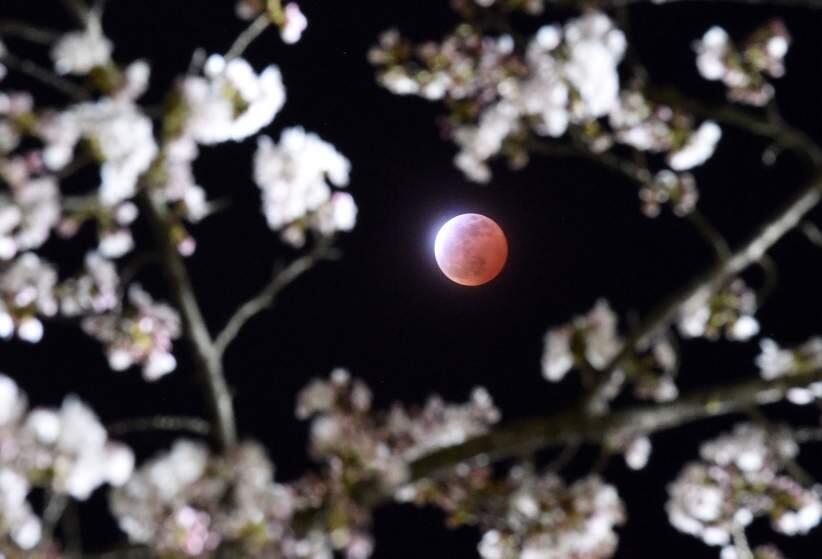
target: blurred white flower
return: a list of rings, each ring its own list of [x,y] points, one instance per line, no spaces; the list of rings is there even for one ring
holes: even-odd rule
[[[344,188],[349,182],[350,162],[331,145],[314,134],[297,127],[286,129],[282,134],[278,145],[265,135],[259,139],[254,161],[254,177],[263,194],[263,210],[270,227],[275,230],[306,220],[300,227],[296,240],[301,239],[305,229],[314,229],[323,234],[330,234],[338,230],[350,230],[356,221],[356,207],[351,197],[340,192],[332,194],[331,185]]]
[[[757,516],[770,516],[773,528],[785,534],[805,533],[819,523],[822,516],[822,502],[815,491],[804,487],[783,473],[786,469],[786,464],[796,456],[798,448],[789,431],[769,430],[748,424],[736,426],[733,432],[703,444],[700,451],[702,461],[688,464],[673,483],[669,485],[669,500],[666,506],[670,522],[678,530],[700,537],[707,545],[727,545],[734,530],[746,528]]]
[[[117,308],[105,314],[87,317],[83,322],[84,331],[105,345],[110,367],[116,371],[124,370],[136,364],[141,365],[144,378],[149,381],[154,381],[172,372],[177,366],[172,351],[173,340],[179,337],[181,328],[179,313],[173,308],[163,304],[154,302],[150,295],[137,284],[130,286],[128,294],[128,304],[125,309]]]
[[[109,63],[112,50],[112,44],[102,33],[97,26],[91,26],[86,30],[67,33],[54,45],[51,54],[55,68],[59,74],[66,74],[83,75],[88,73],[97,66],[104,66]]]
[[[565,27],[566,44],[569,50],[569,59],[565,66],[565,72],[571,84],[580,95],[581,103],[573,107],[575,114],[580,118],[598,118],[606,115],[617,105],[619,93],[619,79],[617,68],[623,56],[626,45],[625,36],[605,14],[593,12],[571,21]]]
[[[545,337],[542,361],[543,376],[548,380],[554,382],[561,380],[568,371],[584,359],[589,364],[597,368],[605,366],[621,347],[621,341],[618,335],[616,315],[605,300],[599,299],[587,315],[574,317],[569,324],[549,330]],[[578,342],[583,355],[575,355],[574,342]]]
[[[281,37],[284,42],[288,44],[293,44],[299,41],[308,24],[308,20],[295,2],[290,2],[284,6],[284,22],[281,28]]]
[[[721,137],[722,133],[720,128],[714,121],[706,121],[695,131],[691,135],[686,142],[684,146],[672,152],[668,156],[668,163],[674,171],[683,171],[691,169],[702,164],[712,156]]]
[[[285,103],[285,91],[279,69],[275,66],[269,66],[258,76],[248,62],[242,59],[226,60],[218,55],[212,55],[206,62],[205,77],[188,77],[183,81],[182,90],[187,107],[186,133],[202,144],[215,144],[231,140],[240,141],[256,133],[269,124]]]
[[[38,316],[49,317],[55,315],[58,307],[54,291],[58,276],[52,265],[42,260],[34,253],[24,253],[4,267],[0,267],[0,333],[5,337],[11,336],[16,329],[19,337],[25,341],[36,342],[42,337],[43,329]]]
[[[18,252],[39,248],[48,238],[51,230],[58,222],[60,215],[60,198],[56,180],[51,177],[42,177],[12,185],[10,199],[0,193],[0,260],[13,258]]]
[[[88,252],[85,258],[85,270],[78,276],[62,283],[59,288],[60,302],[60,311],[67,316],[76,316],[84,314],[99,314],[115,308],[118,304],[120,281],[115,265],[110,261],[97,252]]]
[[[771,380],[787,375],[812,371],[822,367],[822,338],[815,337],[796,347],[783,349],[773,340],[765,338],[760,344],[761,352],[756,359],[756,363],[760,370],[761,375],[764,379]]]

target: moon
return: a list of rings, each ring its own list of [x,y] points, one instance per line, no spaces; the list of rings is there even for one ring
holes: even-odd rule
[[[482,214],[468,213],[454,217],[444,224],[437,234],[434,246],[435,259],[442,273],[455,283],[466,286],[478,286],[489,282],[499,275],[507,261],[508,253],[508,243],[502,230],[496,222]]]

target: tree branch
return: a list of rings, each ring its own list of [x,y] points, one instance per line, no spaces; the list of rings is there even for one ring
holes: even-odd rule
[[[258,314],[271,306],[278,295],[289,285],[321,261],[334,258],[336,254],[327,243],[321,242],[309,253],[293,261],[282,270],[274,272],[270,281],[259,293],[240,306],[217,337],[214,346],[214,351],[218,358],[222,357],[227,348],[236,337],[247,322]]]
[[[268,12],[264,12],[255,19],[236,39],[225,56],[225,60],[231,60],[240,57],[255,39],[265,31],[272,23],[271,17]]]
[[[211,432],[210,424],[206,421],[202,419],[194,417],[160,416],[124,420],[113,423],[107,426],[107,430],[110,435],[117,436],[122,436],[137,432],[158,431],[181,432],[186,432],[202,436],[208,436]]]
[[[89,98],[89,94],[86,90],[72,82],[61,77],[50,70],[35,63],[29,60],[21,59],[7,53],[0,58],[8,67],[35,79],[48,86],[64,94],[74,101],[83,101]]]
[[[49,29],[41,28],[21,21],[9,20],[4,20],[0,22],[0,35],[19,38],[34,43],[45,45],[50,45],[59,38],[60,34],[56,31]]]
[[[693,297],[703,292],[712,292],[721,287],[727,280],[736,275],[764,256],[767,251],[788,232],[800,223],[805,215],[819,203],[822,184],[822,176],[816,174],[812,180],[808,181],[794,196],[753,232],[751,236],[728,258],[718,263],[695,278],[650,312],[628,336],[621,349],[602,370],[597,382],[588,399],[588,409],[595,409],[602,400],[601,392],[611,379],[612,373],[630,354],[650,336],[667,327],[675,318],[681,307]]]
[[[140,201],[160,250],[161,264],[165,272],[177,306],[182,316],[187,339],[194,359],[194,364],[199,382],[207,398],[214,426],[212,433],[219,445],[224,448],[233,446],[236,442],[236,426],[232,400],[225,378],[221,361],[217,353],[195,296],[187,270],[174,242],[172,236],[174,226],[164,201],[155,193],[143,191],[140,196]]]
[[[632,407],[603,416],[590,416],[583,408],[556,415],[522,420],[504,425],[488,433],[469,440],[462,444],[436,451],[413,462],[410,467],[412,481],[438,475],[458,464],[481,456],[497,461],[524,451],[575,443],[579,441],[598,444],[629,434],[650,434],[680,427],[704,419],[737,413],[750,407],[772,404],[783,400],[788,390],[822,381],[822,368],[811,372],[784,376],[774,380],[763,380],[758,378],[692,392],[674,402]]]
[[[640,4],[651,4],[657,6],[672,4],[695,3],[709,4],[714,3],[743,4],[758,6],[773,6],[803,8],[816,9],[822,9],[822,0],[660,0],[599,0],[598,5],[601,7],[616,7]]]

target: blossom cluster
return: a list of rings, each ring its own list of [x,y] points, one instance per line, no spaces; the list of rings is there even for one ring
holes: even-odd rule
[[[111,493],[111,508],[119,524],[132,542],[145,544],[160,555],[206,557],[226,545],[253,556],[274,556],[286,558],[331,558],[334,551],[342,551],[350,559],[368,559],[374,547],[370,533],[371,506],[360,489],[374,483],[389,490],[399,488],[407,481],[407,464],[414,459],[441,446],[456,444],[485,431],[499,416],[486,393],[476,390],[470,403],[450,406],[434,398],[421,410],[409,410],[396,406],[383,415],[371,412],[371,392],[364,384],[338,369],[328,381],[313,380],[298,396],[297,417],[311,420],[311,452],[323,467],[318,473],[310,473],[287,485],[274,482],[273,468],[262,449],[254,443],[243,443],[221,455],[212,455],[204,445],[185,440],[177,441],[170,450],[143,464],[127,483]]]
[[[454,9],[464,17],[470,17],[482,10],[492,8],[501,9],[505,11],[522,11],[531,15],[538,15],[543,13],[545,5],[545,0],[452,0],[451,4]]]
[[[789,433],[743,423],[730,432],[703,444],[700,451],[701,460],[687,464],[678,477],[669,487],[669,500],[666,507],[671,524],[680,531],[696,536],[709,545],[729,546],[736,531],[746,529],[758,516],[769,516],[774,530],[787,535],[803,534],[816,526],[822,518],[822,502],[818,488],[807,488],[784,473],[785,467],[798,453],[798,446]]]
[[[445,510],[450,525],[473,524],[484,532],[477,549],[483,559],[562,559],[573,557],[604,559],[612,556],[616,550],[618,539],[614,529],[625,521],[624,507],[614,487],[595,476],[589,476],[568,485],[555,473],[536,474],[531,466],[516,466],[501,480],[495,479],[488,467],[470,468],[466,466],[445,481],[423,481],[401,494],[401,498],[421,504],[433,504]]]
[[[791,38],[783,23],[778,20],[774,20],[752,34],[741,46],[737,47],[723,28],[717,26],[711,27],[695,45],[697,56],[697,68],[704,79],[721,81],[728,89],[728,97],[733,100],[753,105],[765,105],[771,100],[775,90],[766,78],[780,78],[785,74],[784,61],[790,46]]]
[[[261,447],[251,443],[245,443],[233,449],[225,456],[210,455],[208,448],[192,441],[180,440],[168,451],[150,460],[140,467],[128,483],[112,492],[110,498],[111,508],[121,528],[132,542],[148,545],[161,555],[192,557],[208,556],[221,545],[235,544],[260,554],[288,558],[314,556],[301,553],[311,544],[299,540],[291,533],[290,525],[295,507],[295,496],[289,488],[273,482],[273,468]]]
[[[542,363],[543,376],[550,382],[559,382],[574,368],[578,369],[585,375],[595,375],[609,364],[622,348],[623,342],[619,335],[616,315],[605,300],[599,300],[588,314],[573,318],[568,324],[550,329],[545,336]],[[607,398],[612,399],[626,377],[633,383],[635,393],[638,397],[658,401],[671,401],[679,394],[674,380],[677,364],[677,356],[669,340],[663,336],[657,336],[630,359],[626,359],[612,374],[613,390],[607,386]],[[593,380],[583,375],[583,381]]]
[[[469,402],[463,405],[449,405],[436,396],[430,398],[422,408],[412,411],[396,404],[386,414],[376,417],[371,414],[371,392],[365,384],[351,377],[345,370],[337,369],[327,381],[314,380],[298,396],[297,416],[301,418],[312,418],[311,433],[311,448],[314,456],[324,459],[337,455],[355,455],[362,466],[383,476],[391,483],[398,483],[406,473],[401,470],[404,464],[436,449],[461,443],[469,438],[486,432],[488,428],[499,420],[499,412],[487,392],[481,388],[474,389]]]
[[[282,238],[288,243],[298,247],[304,245],[307,231],[313,231],[328,237],[339,231],[350,231],[356,223],[357,208],[351,195],[341,191],[332,191],[331,185],[344,188],[349,182],[350,162],[329,143],[298,126],[284,130],[277,145],[267,136],[260,137],[254,160],[254,178],[262,192],[263,208],[269,226],[275,230],[282,230]]]
[[[105,345],[109,366],[116,371],[121,371],[140,364],[145,380],[154,381],[176,369],[176,360],[172,352],[172,342],[182,333],[179,313],[173,308],[167,305],[155,302],[150,295],[137,284],[133,284],[128,291],[128,303],[124,306],[118,305],[106,313],[88,316],[82,320],[82,327],[85,332]],[[91,291],[99,297],[99,288],[95,286]],[[98,277],[106,272],[101,270]]]
[[[759,333],[759,323],[754,316],[758,306],[756,293],[741,279],[737,278],[715,293],[710,289],[703,289],[690,298],[682,307],[678,321],[678,328],[682,335],[689,338],[704,337],[713,340],[717,339],[723,334],[730,340],[745,341]]]
[[[19,338],[29,342],[37,342],[43,337],[43,327],[40,317],[50,317],[55,315],[58,309],[58,304],[54,294],[54,289],[57,282],[57,274],[52,265],[41,259],[34,253],[26,253],[6,264],[0,263],[0,337],[8,338],[16,333]]]
[[[75,397],[67,397],[59,410],[42,408],[28,409],[25,396],[13,380],[0,374],[0,548],[4,549],[3,541],[9,538],[18,549],[29,550],[39,545],[42,537],[42,523],[31,507],[27,498],[33,487],[46,487],[56,494],[69,496],[79,500],[86,500],[96,489],[105,484],[116,486],[124,484],[131,476],[134,464],[134,457],[130,449],[124,445],[109,440],[106,431],[92,411]]]
[[[790,348],[782,348],[772,339],[764,339],[760,342],[761,352],[755,360],[763,379],[771,380],[786,376],[813,372],[819,370],[822,366],[822,338],[814,337],[798,346]],[[787,400],[798,405],[810,404],[818,398],[822,398],[822,382],[815,382],[805,387],[794,387],[789,389],[786,394]]]
[[[186,222],[197,222],[212,212],[206,191],[196,178],[193,167],[202,146],[245,140],[270,125],[285,103],[286,94],[279,68],[273,64],[258,72],[243,57],[211,55],[176,81],[159,122],[137,103],[150,84],[151,68],[144,60],[121,66],[112,58],[113,46],[103,31],[98,13],[90,13],[82,29],[65,33],[54,42],[50,52],[55,72],[70,79],[85,79],[76,100],[61,108],[40,108],[27,92],[0,92],[0,337],[38,342],[44,334],[43,319],[58,314],[77,319],[87,333],[105,344],[109,363],[116,371],[140,364],[147,379],[155,379],[176,368],[171,343],[180,333],[180,318],[174,309],[154,302],[141,287],[120,280],[117,261],[134,250],[132,230],[140,217],[136,198],[141,192],[168,205],[168,234],[185,257],[197,247]],[[357,207],[349,193],[331,190],[348,184],[351,164],[330,144],[298,127],[284,131],[279,145],[261,137],[253,173],[263,193],[264,212],[270,225],[291,245],[302,245],[309,230],[325,237],[355,227]],[[87,255],[83,272],[59,283],[64,272],[34,253],[52,238],[79,240],[88,223],[97,231],[98,243]],[[307,22],[294,2],[278,11],[279,2],[248,3],[250,9],[270,10],[287,43],[297,41]],[[100,169],[94,190],[76,195],[63,195],[61,182],[70,181],[75,172],[91,164]]]
[[[721,136],[720,126],[710,120],[696,124],[692,118],[664,105],[651,102],[634,87],[621,91],[618,68],[626,48],[626,37],[605,14],[590,11],[561,25],[543,25],[523,49],[510,35],[488,36],[469,23],[463,24],[440,44],[425,43],[416,48],[394,31],[386,32],[370,54],[371,62],[379,68],[379,82],[395,94],[415,94],[431,100],[444,100],[451,112],[445,129],[460,148],[454,162],[470,180],[486,182],[492,177],[488,163],[494,156],[503,155],[516,167],[527,162],[529,149],[541,138],[560,138],[568,133],[585,144],[585,148],[599,153],[618,142],[640,150],[667,154],[667,164],[675,171],[685,171],[702,164],[711,157]],[[684,200],[679,211],[684,213],[692,203],[693,193],[672,196]]]

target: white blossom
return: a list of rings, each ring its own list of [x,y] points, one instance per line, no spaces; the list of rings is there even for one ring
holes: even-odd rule
[[[96,26],[91,26],[86,30],[67,33],[54,45],[51,54],[57,73],[64,74],[85,75],[98,66],[104,66],[109,62],[112,50],[112,44]]]
[[[281,37],[284,42],[288,44],[293,44],[298,42],[308,25],[308,20],[302,12],[297,4],[292,1],[285,5],[283,10],[284,22],[281,28]]]
[[[83,328],[88,334],[104,343],[110,367],[116,371],[124,370],[134,365],[141,365],[144,378],[149,381],[154,381],[171,372],[177,367],[172,351],[173,340],[179,337],[181,328],[179,313],[169,306],[156,302],[137,284],[130,286],[128,294],[128,304],[125,309],[117,308],[103,315],[87,317],[83,322]]]
[[[765,379],[770,380],[791,374],[797,374],[822,367],[822,338],[814,337],[799,346],[793,348],[783,349],[773,340],[765,338],[760,343],[761,352],[756,359],[756,363],[760,370],[761,376]]]
[[[240,141],[256,133],[264,127],[270,124],[285,102],[285,91],[279,69],[275,66],[269,66],[258,75],[247,61],[238,58],[227,61],[219,55],[212,55],[205,65],[205,77],[189,77],[184,80],[182,90],[187,107],[186,133],[202,144],[215,144],[231,140]]]
[[[96,252],[89,252],[85,258],[85,269],[83,273],[61,284],[59,292],[61,313],[68,316],[77,316],[83,314],[99,314],[115,308],[118,304],[120,280],[115,266],[112,262]]]
[[[748,424],[738,425],[734,430],[702,445],[700,452],[703,461],[689,463],[674,482],[669,485],[669,500],[666,507],[670,521],[675,528],[701,538],[707,545],[727,545],[734,530],[743,529],[759,516],[770,516],[773,528],[785,534],[805,533],[818,524],[822,515],[822,502],[816,491],[807,489],[783,473],[787,463],[797,455],[798,448],[790,433],[782,430],[769,430]]]
[[[43,331],[39,316],[50,317],[56,314],[58,306],[54,291],[57,280],[57,274],[53,267],[33,253],[24,253],[6,266],[0,269],[0,333],[7,337],[11,336],[16,329],[20,338],[32,342],[40,341]]]
[[[51,230],[58,222],[60,215],[60,199],[56,180],[51,177],[41,177],[11,186],[11,197],[7,198],[0,193],[0,260],[13,258],[18,252],[39,248],[48,238]]]
[[[567,325],[549,330],[545,337],[542,365],[543,374],[547,380],[554,382],[561,380],[568,371],[582,359],[594,367],[604,367],[622,346],[617,329],[617,317],[605,300],[599,300],[587,315],[576,317]],[[572,346],[576,336],[581,340],[584,355],[575,355]]]
[[[565,37],[569,52],[569,59],[565,67],[565,72],[570,82],[578,92],[581,98],[581,105],[574,108],[577,115],[583,118],[596,118],[607,115],[617,104],[619,93],[619,79],[617,68],[625,51],[626,43],[624,34],[613,26],[612,21],[602,13],[593,12],[585,15],[568,23],[565,27]]]
[[[682,147],[672,152],[668,156],[668,163],[675,171],[683,171],[691,169],[702,164],[712,156],[721,137],[722,133],[720,128],[714,121],[706,121],[695,131],[691,135]]]
[[[278,145],[265,135],[259,139],[254,161],[254,177],[263,194],[263,210],[270,228],[277,230],[308,218],[307,228],[313,228],[324,234],[330,234],[337,230],[348,230],[353,227],[356,217],[356,207],[351,196],[333,194],[331,186],[344,187],[349,183],[350,162],[331,145],[314,134],[297,127],[286,129],[282,134]]]

